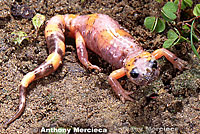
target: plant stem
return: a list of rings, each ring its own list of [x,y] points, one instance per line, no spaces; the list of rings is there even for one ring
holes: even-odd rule
[[[191,40],[191,47],[195,55],[200,59],[200,57],[193,43],[193,25],[195,21],[195,19],[194,19],[191,26],[190,36]]]
[[[197,16],[189,20],[183,21],[183,23],[187,23],[193,21],[195,19],[196,19],[200,18],[200,16]]]
[[[177,13],[177,22],[181,21],[180,20],[180,18],[181,8],[182,0],[179,0]]]

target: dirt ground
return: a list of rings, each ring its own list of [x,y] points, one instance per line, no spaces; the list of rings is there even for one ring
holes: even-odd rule
[[[35,133],[40,133],[41,127],[50,128],[71,128],[75,127],[86,128],[107,128],[109,132],[113,134],[117,133],[124,134],[132,133],[137,134],[144,133],[175,134],[173,133],[188,134],[196,134],[200,132],[200,69],[199,60],[196,59],[191,49],[189,44],[184,43],[170,49],[174,53],[188,62],[188,69],[181,72],[177,70],[164,58],[160,58],[161,72],[160,77],[154,82],[146,86],[136,86],[125,77],[120,79],[120,82],[125,89],[134,91],[133,97],[136,102],[130,102],[122,103],[112,90],[107,81],[107,76],[111,73],[113,68],[105,61],[92,52],[89,52],[89,58],[92,63],[98,65],[104,70],[100,73],[88,70],[81,65],[77,58],[74,40],[69,38],[66,42],[66,54],[62,64],[57,71],[47,77],[38,80],[30,84],[25,110],[21,117],[16,120],[7,128],[3,128],[3,124],[18,110],[19,98],[18,87],[24,75],[42,63],[46,58],[48,53],[44,36],[44,25],[40,28],[37,39],[31,38],[20,45],[16,45],[10,40],[14,37],[10,34],[14,31],[24,31],[32,37],[36,35],[30,34],[34,29],[30,18],[37,13],[45,15],[47,20],[57,14],[80,14],[101,13],[106,14],[116,20],[124,27],[129,30],[135,39],[140,42],[145,49],[151,52],[161,47],[166,38],[164,33],[158,34],[152,33],[144,27],[143,23],[146,16],[158,16],[161,5],[153,0],[136,0],[132,1],[124,0],[62,0],[43,0],[18,0],[15,2],[8,0],[6,2],[1,0],[0,3],[0,99],[0,133],[7,133],[11,134],[20,133],[26,134]],[[16,10],[16,5],[22,6],[24,3],[28,7]],[[27,10],[29,14],[23,15]]]

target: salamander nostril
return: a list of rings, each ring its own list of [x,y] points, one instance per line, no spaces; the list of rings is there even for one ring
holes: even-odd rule
[[[150,62],[150,67],[153,68],[157,69],[158,65],[157,67],[157,61],[156,60],[152,60],[148,62]]]
[[[137,78],[139,75],[139,73],[137,68],[133,68],[130,73],[130,74],[132,78]]]

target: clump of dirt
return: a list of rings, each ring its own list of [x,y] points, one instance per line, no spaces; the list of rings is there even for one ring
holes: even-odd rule
[[[0,66],[0,104],[1,108],[0,119],[0,133],[40,133],[41,127],[50,128],[62,128],[60,127],[69,128],[75,127],[86,128],[107,128],[110,133],[120,133],[124,134],[131,133],[198,133],[200,124],[199,118],[200,84],[200,72],[199,61],[197,61],[191,51],[184,51],[186,45],[181,45],[177,50],[175,46],[171,50],[176,53],[179,57],[189,62],[188,69],[181,72],[173,68],[171,64],[163,58],[159,60],[161,67],[161,74],[158,80],[146,86],[136,86],[124,77],[119,80],[121,84],[125,89],[134,91],[133,97],[135,102],[126,102],[124,105],[113,92],[107,81],[107,77],[112,72],[112,67],[106,62],[92,52],[89,52],[90,61],[104,69],[99,73],[93,72],[88,70],[81,65],[77,58],[74,40],[69,38],[66,43],[66,55],[63,60],[63,65],[59,67],[57,71],[50,75],[34,82],[29,87],[29,91],[25,110],[21,117],[15,121],[7,128],[3,128],[3,124],[17,111],[19,103],[18,85],[25,74],[32,70],[43,62],[46,58],[48,54],[44,34],[44,26],[40,29],[38,37],[22,43],[21,45],[14,45],[11,41],[11,32],[20,30],[30,34],[34,29],[29,18],[17,17],[11,16],[11,9],[16,3],[1,1],[0,5]],[[57,14],[79,14],[102,13],[108,15],[117,21],[124,27],[129,30],[135,39],[142,44],[143,48],[151,52],[156,49],[161,47],[166,38],[164,34],[160,34],[152,33],[144,28],[143,24],[145,17],[159,15],[159,10],[160,4],[152,0],[139,1],[139,0],[132,1],[124,0],[103,0],[93,1],[87,0],[83,1],[79,0],[73,0],[57,1],[50,0],[46,1],[17,1],[18,5],[26,5],[35,12],[45,15],[48,19]]]

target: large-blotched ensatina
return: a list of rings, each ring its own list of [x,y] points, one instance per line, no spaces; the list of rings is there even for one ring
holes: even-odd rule
[[[143,50],[139,43],[135,41],[131,35],[114,20],[107,15],[99,14],[84,15],[82,16],[70,14],[65,15],[58,15],[51,18],[48,22],[45,29],[45,37],[47,42],[47,46],[49,51],[49,55],[45,62],[31,72],[25,75],[21,82],[19,89],[20,96],[20,100],[19,109],[15,115],[5,123],[8,125],[21,115],[24,110],[25,106],[25,102],[26,92],[28,85],[33,81],[48,75],[56,70],[62,62],[62,59],[65,54],[65,36],[74,37],[76,42],[76,46],[78,58],[82,64],[86,67],[90,69],[94,69],[101,70],[98,66],[91,64],[88,60],[88,54],[86,48],[90,49],[112,65],[119,69],[114,71],[108,76],[108,81],[115,93],[119,96],[122,101],[128,100],[133,101],[133,99],[129,96],[133,92],[129,92],[123,89],[120,84],[117,80],[125,75],[134,83],[138,85],[144,85],[154,80],[158,77],[159,73],[159,67],[156,61],[160,57],[164,56],[173,64],[175,68],[182,70],[187,63],[177,57],[172,53],[164,48],[158,49],[152,53],[147,52]]]

